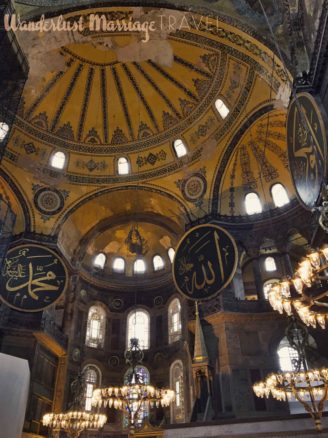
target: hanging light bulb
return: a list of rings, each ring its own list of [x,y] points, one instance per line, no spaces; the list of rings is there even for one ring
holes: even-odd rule
[[[269,302],[273,309],[277,311],[281,314],[285,312],[290,316],[294,309],[305,324],[314,327],[318,325],[322,328],[326,328],[326,319],[328,319],[328,311],[326,315],[324,311],[327,307],[325,303],[321,304],[321,300],[328,296],[328,244],[317,251],[313,251],[304,259],[300,263],[293,278],[289,280],[284,280],[274,284],[268,292],[268,296]],[[298,295],[297,299],[295,296],[295,290]]]
[[[132,370],[128,377],[128,381],[121,387],[97,389],[93,392],[92,405],[97,406],[105,406],[107,402],[109,406],[119,410],[123,410],[128,413],[129,423],[131,427],[135,427],[138,420],[138,414],[142,405],[154,406],[159,407],[160,405],[167,406],[174,400],[175,394],[173,390],[169,389],[162,389],[156,388],[151,385],[144,383],[137,366],[142,360],[143,354],[138,345],[138,339],[134,338],[130,340],[131,344],[130,349],[125,352],[127,363],[131,365]]]

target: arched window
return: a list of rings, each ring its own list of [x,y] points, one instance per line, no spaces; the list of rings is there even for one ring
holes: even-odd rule
[[[178,360],[173,362],[170,368],[170,386],[175,392],[175,399],[173,403],[172,401],[171,408],[171,423],[181,423],[185,422],[184,396],[184,374],[182,361]]]
[[[57,151],[51,156],[50,163],[51,167],[58,169],[64,169],[66,162],[66,157],[65,153],[61,151]]]
[[[287,192],[283,185],[279,183],[272,185],[271,192],[274,203],[276,207],[281,207],[289,203],[289,198],[287,194]]]
[[[261,213],[262,211],[262,206],[258,195],[254,192],[251,192],[246,195],[245,200],[245,206],[247,214],[252,215],[252,214]]]
[[[279,360],[279,366],[281,371],[286,372],[292,372],[297,370],[297,366],[299,357],[297,350],[291,347],[286,336],[281,341],[278,346],[277,352]],[[292,414],[305,413],[305,410],[293,396],[288,401],[290,412]],[[316,342],[312,336],[309,336],[309,346],[316,350],[317,347]],[[304,370],[303,364],[301,364],[300,371]],[[328,409],[326,407],[325,411]]]
[[[126,175],[130,173],[130,165],[128,159],[124,157],[120,157],[117,162],[117,167],[119,176],[120,175]]]
[[[172,343],[178,341],[181,337],[182,328],[181,321],[181,306],[180,302],[178,298],[174,298],[171,302],[168,309],[168,315],[169,337],[169,343]]]
[[[173,142],[173,146],[176,154],[178,158],[182,157],[188,154],[186,153],[188,152],[186,146],[182,140],[181,139],[177,139]]]
[[[4,122],[0,122],[0,143],[4,140],[7,135],[8,134],[9,128],[8,124]]]
[[[127,322],[127,348],[131,347],[130,346],[130,339],[137,338],[139,342],[139,347],[142,349],[149,349],[150,325],[150,318],[148,312],[142,309],[136,309],[131,312],[128,317]]]
[[[141,274],[145,272],[146,271],[146,267],[145,263],[143,259],[137,259],[134,263],[133,267],[134,273],[139,274]]]
[[[215,105],[216,109],[219,113],[223,120],[224,119],[228,116],[229,112],[229,109],[221,99],[217,99],[215,102]]]
[[[103,253],[98,253],[94,259],[93,264],[93,265],[98,268],[103,269],[106,261],[106,255]]]
[[[268,272],[272,272],[277,270],[277,268],[275,260],[272,256],[269,256],[265,258],[264,265],[266,271]]]
[[[141,427],[144,420],[149,417],[149,404],[144,402],[141,405],[135,418],[135,422],[138,427]],[[136,372],[142,384],[150,384],[150,375],[148,370],[145,366],[137,365],[136,368]],[[124,384],[131,383],[129,382],[135,383],[134,375],[132,378],[132,368],[129,368],[126,372],[124,376]],[[124,427],[128,427],[129,423],[128,416],[124,415],[123,419],[123,423]],[[138,398],[137,394],[131,393],[132,397]],[[134,409],[137,410],[138,406]]]
[[[291,347],[288,341],[287,337],[284,337],[279,344],[277,352],[279,360],[279,362],[280,370],[284,372],[291,371],[296,371],[296,364],[299,357],[297,350]]]
[[[125,271],[125,262],[124,258],[120,257],[116,257],[113,262],[113,271],[122,273],[123,272]]]
[[[100,306],[92,306],[89,310],[88,315],[86,335],[86,340],[85,342],[88,347],[97,348],[103,348],[104,344],[106,327],[106,313],[104,309]]]
[[[88,365],[83,369],[83,373],[85,385],[85,410],[87,411],[91,411],[92,407],[91,401],[94,389],[95,389],[101,385],[101,373],[99,369],[99,368],[94,365]]]
[[[154,271],[162,270],[165,267],[164,262],[161,256],[159,255],[155,255],[153,258],[153,265]]]
[[[174,259],[175,253],[175,251],[172,247],[168,249],[168,255],[171,262],[172,264]]]
[[[280,281],[279,279],[270,279],[266,281],[265,282],[263,285],[263,294],[266,300],[267,298],[268,300],[268,294],[272,286]]]

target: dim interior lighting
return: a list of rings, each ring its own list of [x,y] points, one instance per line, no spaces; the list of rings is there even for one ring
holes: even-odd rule
[[[68,438],[78,438],[83,431],[90,430],[99,430],[106,424],[107,420],[106,415],[98,413],[87,412],[81,408],[84,403],[85,393],[85,376],[80,372],[71,384],[71,390],[73,394],[73,400],[69,405],[69,410],[62,413],[47,413],[43,415],[42,422],[43,425],[56,432],[64,431]]]
[[[168,389],[160,389],[145,383],[142,376],[138,371],[138,366],[142,361],[143,357],[143,353],[138,344],[138,339],[132,338],[130,349],[125,352],[126,362],[132,367],[132,372],[129,374],[128,383],[120,387],[115,387],[99,388],[94,390],[92,400],[92,405],[96,407],[107,407],[127,412],[130,429],[134,429],[138,424],[138,415],[143,405],[151,408],[168,407],[175,397],[174,390]]]
[[[287,337],[291,347],[297,351],[298,355],[298,359],[294,360],[295,371],[280,372],[270,373],[264,380],[257,382],[253,385],[253,390],[256,396],[262,398],[268,398],[271,396],[277,400],[287,402],[296,399],[312,417],[315,422],[316,430],[321,431],[321,420],[324,404],[328,397],[328,368],[313,369],[309,369],[307,364],[305,346],[308,342],[308,332],[305,326],[301,325],[293,318],[286,331]]]
[[[320,249],[309,254],[300,262],[293,277],[273,284],[268,292],[268,298],[272,308],[282,314],[284,312],[291,316],[295,311],[303,322],[308,326],[315,328],[318,324],[324,330],[328,319],[328,304],[327,300],[328,294],[328,277],[327,273],[328,267],[328,246],[325,246]]]
[[[106,415],[100,414],[91,413],[80,411],[69,411],[64,413],[49,413],[44,415],[42,419],[43,425],[51,429],[56,430],[61,430],[65,432],[70,438],[75,438],[79,437],[82,432],[86,430],[98,430],[102,428],[107,421]]]

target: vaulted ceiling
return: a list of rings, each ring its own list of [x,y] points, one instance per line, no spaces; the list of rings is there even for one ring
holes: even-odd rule
[[[203,17],[188,13],[152,8],[125,8],[84,9],[65,15],[70,19],[95,12],[106,12],[106,16],[156,21],[157,27],[146,44],[135,33],[95,34],[82,33],[74,36],[63,31],[39,35],[32,32],[19,35],[20,41],[28,57],[31,69],[21,104],[2,165],[4,177],[25,202],[25,220],[22,210],[18,208],[17,233],[29,224],[30,231],[59,236],[60,246],[69,259],[74,258],[82,245],[90,253],[91,249],[106,249],[111,240],[104,223],[118,231],[121,219],[122,230],[135,221],[146,224],[151,241],[159,240],[168,235],[175,241],[182,235],[185,223],[211,212],[229,217],[245,216],[244,195],[251,190],[258,192],[267,209],[273,208],[270,187],[276,182],[283,183],[292,199],[294,194],[288,168],[286,152],[285,122],[289,93],[287,74],[276,55],[251,35],[234,26],[227,20]],[[67,154],[67,165],[62,172],[50,167],[50,157],[59,149]],[[186,24],[175,31],[159,24],[165,17],[174,16],[178,23],[186,17]],[[177,138],[184,140],[188,151],[185,157],[177,158],[172,145]],[[131,167],[130,175],[118,175],[117,160],[123,156],[129,160]],[[229,108],[229,115],[224,120],[215,108],[215,99],[222,99]],[[101,245],[97,234],[104,236]]]

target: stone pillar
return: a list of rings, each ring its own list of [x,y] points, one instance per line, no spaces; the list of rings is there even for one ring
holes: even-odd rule
[[[63,409],[63,405],[65,390],[65,386],[67,367],[67,355],[63,355],[65,356],[60,356],[58,359],[58,363],[55,388],[53,403],[53,411],[56,413],[60,413]]]
[[[259,267],[260,259],[257,257],[252,260],[252,266],[254,278],[255,286],[258,298],[263,300],[265,299],[263,291],[263,285],[261,273],[260,266]]]

